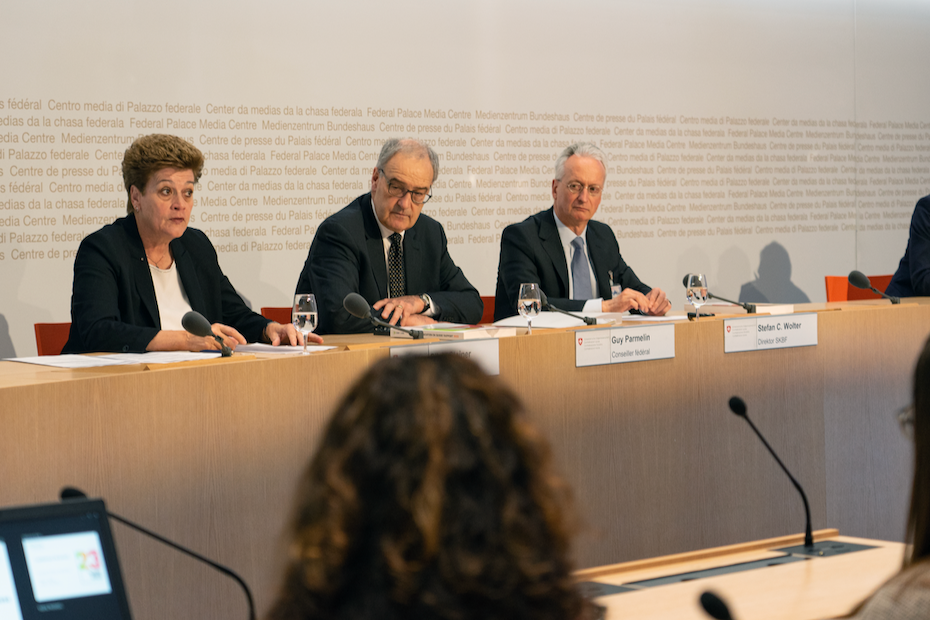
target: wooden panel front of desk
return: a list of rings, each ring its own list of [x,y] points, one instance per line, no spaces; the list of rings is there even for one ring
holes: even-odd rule
[[[752,417],[807,489],[816,528],[830,523],[844,534],[894,540],[902,535],[910,464],[909,446],[895,426],[892,411],[909,400],[911,367],[930,327],[930,306],[882,307],[820,312],[818,347],[724,355],[722,322],[676,323],[676,359],[575,369],[572,331],[500,340],[501,376],[524,398],[535,420],[549,437],[559,466],[574,487],[581,528],[577,548],[578,566],[592,566],[793,533],[803,528],[803,510],[795,492],[745,424],[730,413],[725,402],[735,393],[746,399]],[[53,501],[62,485],[72,484],[107,499],[109,507],[240,571],[254,588],[260,612],[270,603],[283,551],[280,541],[296,479],[311,454],[327,416],[344,389],[386,350],[364,349],[303,357],[236,362],[144,372],[23,370],[22,364],[0,363],[0,506]],[[188,559],[115,525],[135,617],[143,620],[167,617],[226,618],[241,614],[245,603],[233,583]]]
[[[889,540],[902,540],[911,468],[911,446],[898,429],[893,413],[909,401],[913,365],[930,330],[930,306],[885,306],[818,312],[819,346],[725,355],[722,320],[676,324],[676,355],[675,359],[575,369],[572,333],[548,336],[544,342],[524,337],[502,350],[502,375],[519,391],[556,447],[560,464],[574,485],[584,530],[578,546],[582,566],[715,546],[796,532],[804,527],[803,504],[792,486],[745,422],[731,413],[726,403],[735,394],[747,402],[748,413],[807,491],[815,527],[832,523],[844,534]],[[520,364],[523,359],[547,360],[539,364]]]

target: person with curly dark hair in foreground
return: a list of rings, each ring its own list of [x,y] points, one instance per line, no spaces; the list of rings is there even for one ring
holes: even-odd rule
[[[527,420],[518,398],[497,379],[484,374],[474,363],[457,355],[403,357],[380,361],[354,384],[334,413],[318,449],[299,483],[293,520],[288,533],[288,562],[279,595],[268,617],[272,620],[324,619],[491,619],[578,620],[595,606],[585,602],[573,580],[569,558],[568,488],[553,471],[548,445]]]

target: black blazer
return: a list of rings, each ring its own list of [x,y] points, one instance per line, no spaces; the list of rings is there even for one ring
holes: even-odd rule
[[[129,215],[87,236],[81,243],[75,259],[71,308],[72,322],[69,339],[62,353],[107,352],[143,352],[161,328],[154,286],[134,215]],[[202,231],[188,227],[183,235],[169,244],[177,266],[182,285],[193,310],[201,313],[212,323],[218,322],[234,327],[250,342],[261,341],[265,327],[270,321],[250,310],[221,271],[213,245]]]
[[[585,301],[569,299],[569,274],[563,249],[556,225],[554,212],[551,208],[528,217],[525,221],[507,226],[502,233],[495,305],[494,319],[498,320],[517,314],[516,303],[521,283],[538,283],[552,305],[564,310],[581,312]],[[621,256],[616,238],[611,228],[603,223],[592,220],[587,223],[586,242],[597,284],[598,298],[611,299],[609,271],[613,273],[613,282],[646,294],[652,289],[640,281]]]
[[[905,252],[894,275],[885,292],[890,296],[905,297],[926,296],[930,295],[930,196],[925,196],[918,201],[913,212],[909,230],[909,237]]]
[[[371,197],[369,193],[359,197],[347,206],[323,221],[315,235],[296,287],[296,293],[315,293],[320,317],[317,334],[372,332],[373,328],[368,321],[352,317],[343,307],[343,300],[348,293],[357,292],[371,304],[388,297],[388,279],[381,232],[372,209]],[[469,282],[460,268],[456,266],[448,252],[446,235],[440,223],[421,213],[415,224],[404,233],[403,249],[407,295],[428,294],[440,311],[435,320],[473,324],[479,322],[483,312],[483,304],[477,291]]]

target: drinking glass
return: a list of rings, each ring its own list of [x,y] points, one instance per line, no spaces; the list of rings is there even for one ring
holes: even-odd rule
[[[687,298],[690,304],[694,306],[695,310],[695,319],[700,317],[699,307],[706,303],[708,299],[707,281],[705,274],[692,274],[687,274],[685,283]]]
[[[518,313],[527,320],[528,328],[528,333],[532,335],[532,328],[531,324],[532,318],[537,316],[541,310],[541,297],[539,285],[536,283],[522,283],[520,286],[517,305]]]
[[[294,300],[292,314],[292,321],[297,331],[303,334],[304,342],[303,354],[308,354],[307,345],[307,336],[314,331],[317,325],[318,319],[318,314],[316,301],[314,294],[296,294]]]

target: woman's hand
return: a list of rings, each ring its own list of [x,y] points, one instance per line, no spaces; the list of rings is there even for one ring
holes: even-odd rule
[[[246,340],[235,328],[219,323],[213,323],[211,326],[212,332],[216,335],[221,337],[223,341],[229,348],[234,350],[238,344],[246,344]],[[212,342],[214,346],[209,348],[221,349],[215,338],[206,338]]]
[[[197,351],[221,350],[221,344],[213,337],[200,337],[183,330],[162,330],[151,340],[146,348],[147,351]],[[214,322],[211,326],[212,332],[221,338],[225,344],[234,350],[238,344],[245,344],[246,340],[238,331],[231,327]]]

